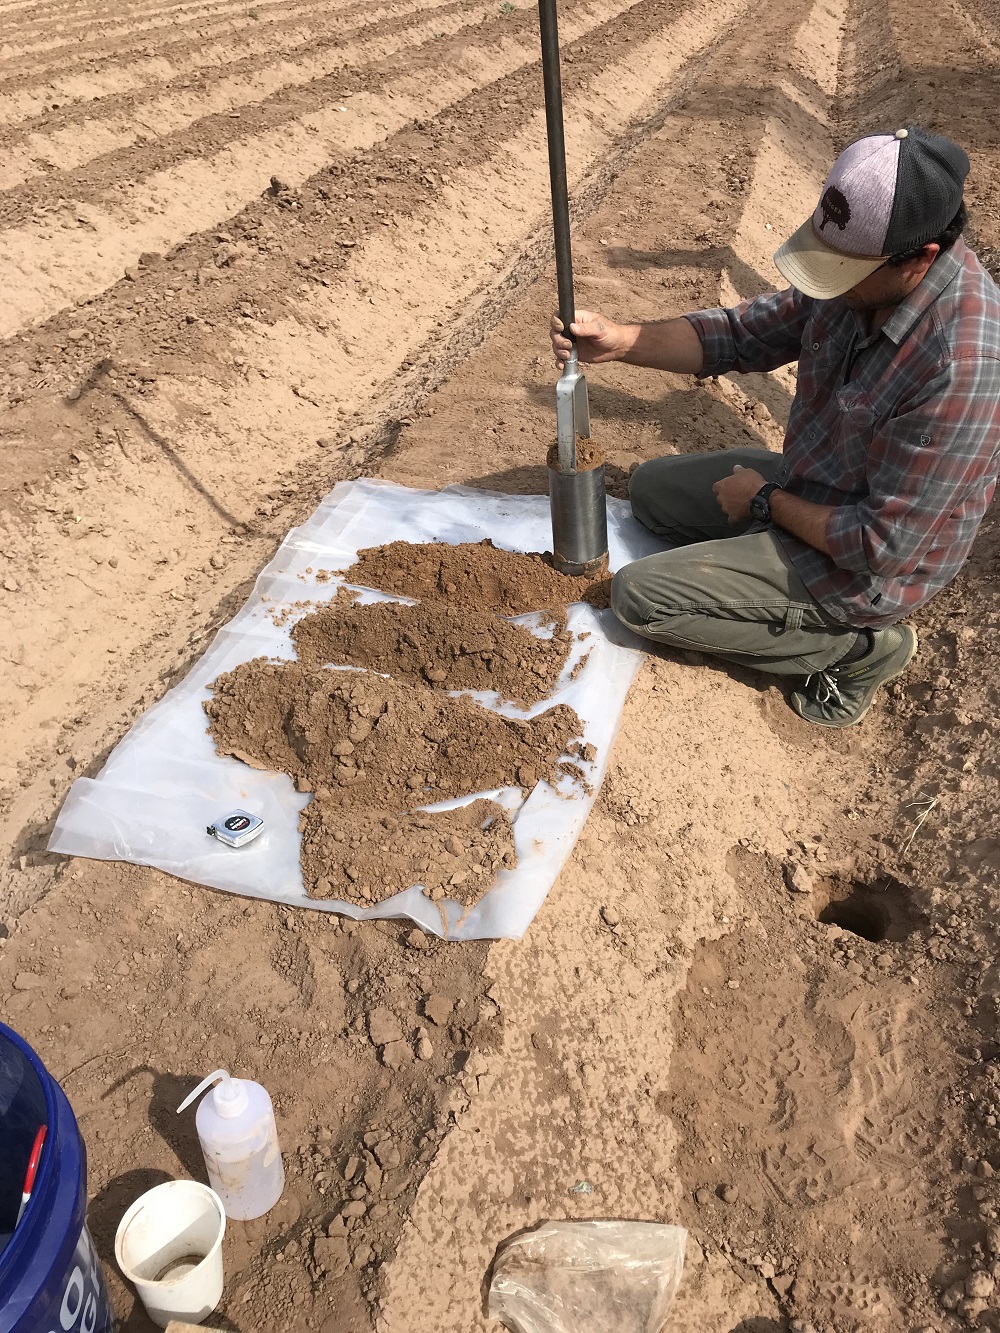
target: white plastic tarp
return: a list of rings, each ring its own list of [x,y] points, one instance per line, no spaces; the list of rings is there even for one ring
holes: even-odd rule
[[[203,704],[217,675],[253,658],[295,659],[289,629],[308,608],[293,611],[280,626],[281,611],[304,601],[318,605],[333,597],[343,578],[317,583],[318,571],[346,571],[361,548],[397,541],[463,543],[489,539],[512,551],[546,550],[552,540],[547,497],[506,495],[455,486],[439,492],[418,491],[378,480],[339,483],[303,526],[292,530],[258,579],[253,594],[187,677],[137,721],[112,753],[98,777],[73,783],[48,845],[53,852],[156,866],[183,879],[239,894],[362,918],[409,917],[427,931],[454,939],[521,937],[550,889],[578,837],[601,784],[627,692],[640,663],[640,641],[620,626],[610,611],[598,612],[581,602],[571,605],[568,626],[576,638],[567,665],[552,695],[524,713],[488,694],[474,694],[481,703],[511,715],[532,716],[559,702],[576,709],[597,755],[587,774],[590,792],[565,777],[558,793],[542,782],[523,800],[520,790],[470,794],[461,800],[427,808],[440,809],[489,794],[513,813],[517,869],[501,872],[494,887],[463,918],[457,902],[430,903],[418,885],[371,908],[307,897],[299,867],[298,814],[311,797],[298,793],[287,775],[256,770],[237,760],[218,756],[207,730]],[[632,518],[627,503],[609,500],[609,544],[611,570],[660,548],[654,538]],[[207,825],[238,807],[263,818],[265,831],[251,844],[233,850],[207,835]],[[572,669],[586,658],[574,681]]]

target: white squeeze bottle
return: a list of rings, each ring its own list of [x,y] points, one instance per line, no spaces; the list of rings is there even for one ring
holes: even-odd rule
[[[228,1072],[220,1069],[205,1078],[181,1104],[178,1113],[184,1110],[214,1082],[218,1085],[201,1101],[196,1114],[196,1127],[211,1187],[221,1198],[227,1217],[236,1220],[249,1220],[264,1215],[280,1198],[284,1185],[284,1172],[271,1100],[264,1087],[253,1081],[231,1078]]]

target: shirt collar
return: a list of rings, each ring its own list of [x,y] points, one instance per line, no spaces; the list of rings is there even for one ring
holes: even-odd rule
[[[964,264],[968,250],[960,237],[951,248],[937,257],[926,275],[910,295],[896,307],[892,315],[882,326],[880,332],[898,346],[913,327],[956,276]]]

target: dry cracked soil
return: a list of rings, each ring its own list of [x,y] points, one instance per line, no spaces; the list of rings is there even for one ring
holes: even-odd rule
[[[275,1100],[289,1183],[266,1218],[229,1225],[219,1326],[240,1333],[486,1333],[482,1283],[501,1240],[546,1218],[622,1217],[683,1223],[690,1231],[687,1265],[667,1333],[907,1333],[1000,1327],[1000,975],[996,962],[1000,875],[996,806],[1000,539],[992,513],[959,580],[918,616],[922,654],[855,732],[816,735],[766,678],[653,651],[630,694],[601,796],[568,863],[524,941],[454,945],[391,922],[363,924],[214,893],[139,867],[53,857],[45,843],[70,781],[98,771],[123,731],[188,670],[284,536],[338,480],[365,474],[432,489],[455,482],[506,492],[543,492],[554,404],[545,326],[554,303],[536,22],[530,2],[232,0],[0,0],[0,838],[0,1006],[65,1086],[89,1147],[90,1220],[124,1331],[152,1328],[112,1259],[116,1221],[143,1187],[203,1171],[192,1120],[173,1110],[197,1079],[220,1063],[265,1083]],[[625,318],[659,317],[769,289],[774,243],[809,214],[826,164],[855,133],[914,121],[953,136],[970,151],[971,241],[995,273],[1000,262],[1000,4],[965,0],[590,0],[561,14],[578,304]],[[795,379],[789,372],[703,383],[610,366],[590,373],[592,411],[613,494],[637,462],[662,453],[779,443]]]

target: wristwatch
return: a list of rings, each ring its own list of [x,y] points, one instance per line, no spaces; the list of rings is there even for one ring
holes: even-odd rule
[[[769,524],[772,520],[770,504],[770,497],[773,492],[781,488],[778,483],[767,483],[751,498],[749,506],[751,514],[756,521]]]

